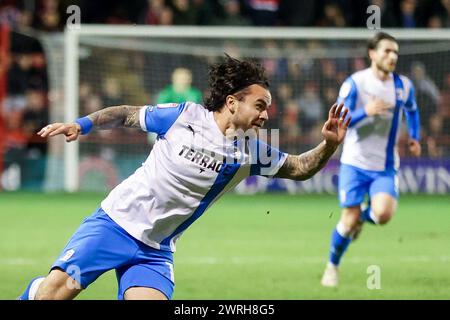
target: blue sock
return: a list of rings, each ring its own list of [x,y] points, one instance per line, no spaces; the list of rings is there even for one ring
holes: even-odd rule
[[[377,223],[374,218],[370,206],[369,206],[364,210],[362,211],[360,217],[362,221],[371,223],[372,224],[377,224]]]
[[[40,277],[36,277],[31,280],[23,293],[18,299],[19,300],[29,300],[29,298],[30,290],[32,286],[36,279],[37,280],[42,278],[43,279],[46,277],[38,276]]]
[[[334,265],[338,266],[341,258],[351,241],[351,237],[350,236],[346,237],[341,235],[338,231],[338,227],[336,227],[333,232],[332,234],[331,241],[331,246],[330,251],[329,262],[333,264]]]

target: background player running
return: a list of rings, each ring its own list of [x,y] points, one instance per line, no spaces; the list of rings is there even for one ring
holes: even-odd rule
[[[397,172],[399,165],[399,158],[396,147],[399,128],[403,113],[406,117],[409,130],[409,150],[415,156],[420,156],[421,152],[419,129],[419,111],[416,103],[413,84],[407,77],[394,73],[398,57],[399,47],[395,38],[388,34],[380,32],[368,41],[368,53],[371,63],[370,67],[351,75],[343,84],[340,90],[338,102],[344,102],[345,106],[351,110],[352,119],[344,141],[339,178],[339,198],[342,209],[341,219],[332,233],[329,260],[321,281],[322,285],[333,287],[338,285],[338,267],[344,253],[352,240],[356,239],[365,221],[374,224],[386,224],[395,213],[399,194]],[[367,194],[369,198],[368,206],[361,208]]]

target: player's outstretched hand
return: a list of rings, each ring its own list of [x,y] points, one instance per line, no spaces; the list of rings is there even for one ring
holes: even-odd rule
[[[345,108],[343,103],[338,104],[340,105],[334,104],[331,108],[328,115],[328,119],[325,123],[322,129],[322,134],[325,139],[326,143],[336,147],[341,144],[344,139],[349,125],[351,120],[351,116],[348,113],[349,108]]]
[[[417,157],[419,157],[421,154],[421,146],[419,142],[417,140],[413,139],[409,139],[408,143],[411,154]]]
[[[52,137],[56,135],[63,134],[66,136],[66,141],[68,142],[73,141],[77,139],[81,131],[80,125],[76,123],[54,123],[46,126],[40,130],[37,134],[44,138],[48,137]]]

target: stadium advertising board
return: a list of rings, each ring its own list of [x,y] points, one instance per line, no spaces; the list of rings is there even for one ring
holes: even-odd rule
[[[401,193],[445,194],[450,192],[450,161],[441,159],[437,160],[429,159],[415,159],[413,160],[403,159],[398,175],[399,179],[399,188]],[[332,159],[326,167],[309,180],[297,182],[281,179],[269,179],[261,177],[251,177],[238,186],[237,192],[242,193],[252,193],[270,191],[286,191],[290,193],[337,193],[339,166],[339,161]]]

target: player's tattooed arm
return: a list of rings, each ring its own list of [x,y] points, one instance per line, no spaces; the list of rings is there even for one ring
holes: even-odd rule
[[[142,107],[138,106],[133,106],[124,105],[120,106],[110,107],[92,113],[87,116],[92,122],[92,126],[98,129],[110,129],[123,126],[126,127],[140,127],[139,116],[139,112]],[[68,142],[77,140],[81,132],[81,127],[79,123],[52,123],[41,129],[37,134],[44,138],[51,137],[62,134],[65,135],[67,143]]]
[[[292,179],[295,180],[305,180],[310,178],[325,166],[325,165],[336,149],[338,145],[329,145],[324,141],[315,148],[299,155],[289,155],[283,165],[279,170],[275,177]]]
[[[88,115],[88,117],[92,120],[94,128],[101,129],[110,129],[122,126],[127,127],[133,127],[138,128],[140,127],[139,118],[139,113],[142,106],[134,106],[123,105],[119,106],[109,107],[95,112]]]
[[[287,178],[295,180],[305,180],[310,178],[321,169],[322,169],[344,139],[346,134],[347,129],[351,120],[351,116],[348,116],[348,109],[344,108],[344,104],[333,105],[329,111],[328,118],[322,129],[322,133],[324,140],[315,148],[299,155],[289,155],[283,165],[275,176],[281,178]]]

